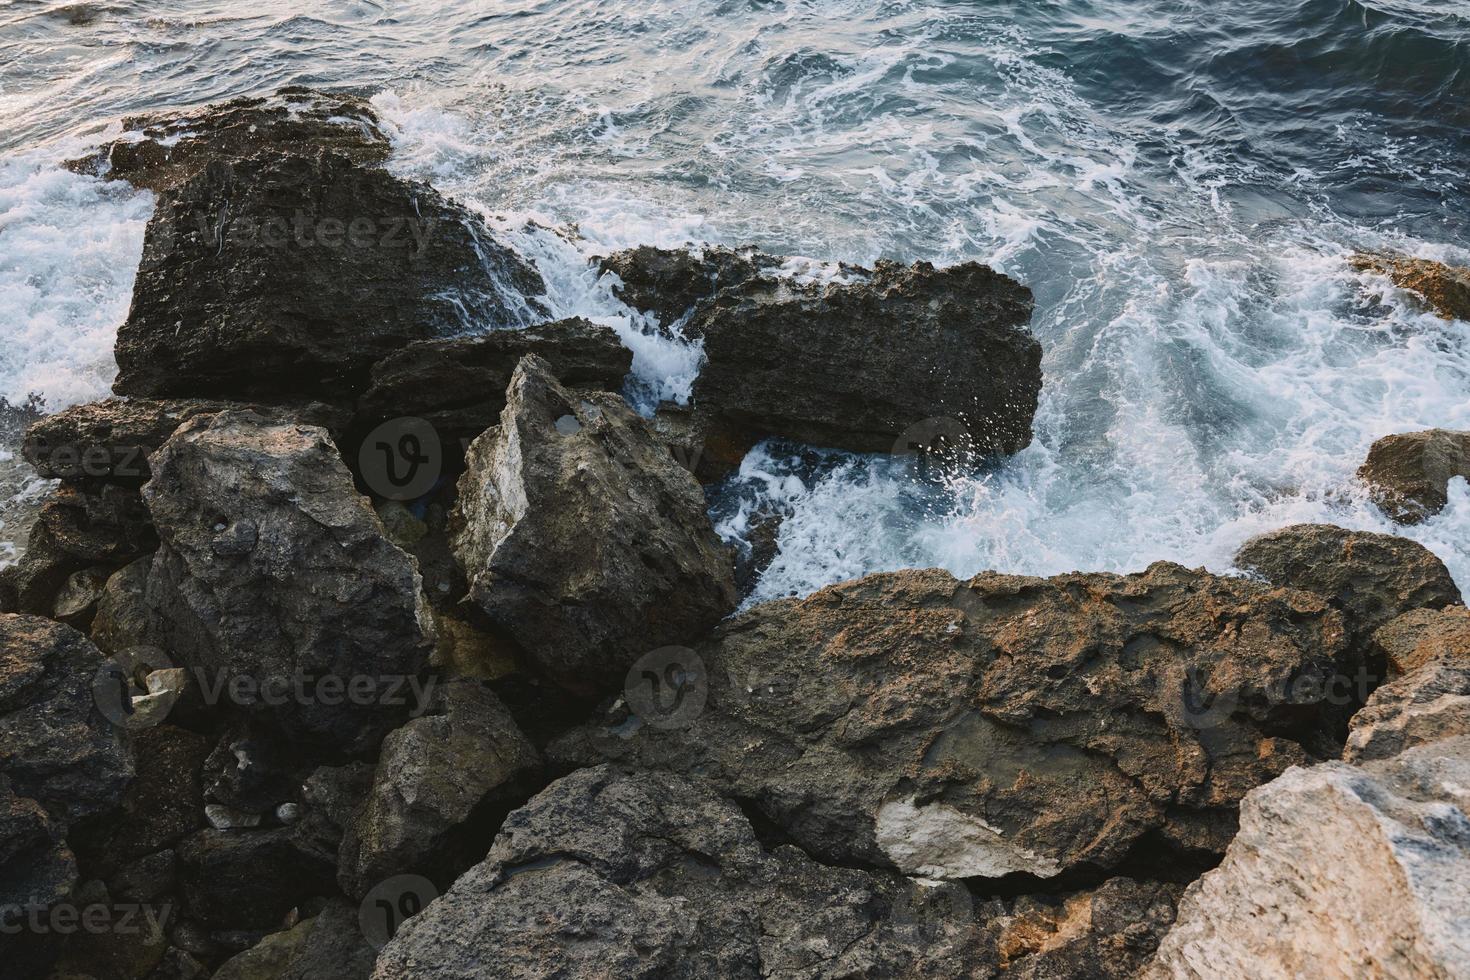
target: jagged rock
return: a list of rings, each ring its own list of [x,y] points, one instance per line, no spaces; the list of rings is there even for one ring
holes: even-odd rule
[[[409,343],[498,327],[521,326],[545,318],[537,297],[545,288],[537,270],[492,238],[477,218],[429,188],[329,153],[320,155],[267,155],[212,166],[161,198],[148,227],[128,320],[118,329],[116,393],[141,396],[218,397],[283,401],[348,399],[367,387],[370,366]]]
[[[304,811],[300,826],[303,837],[309,838],[322,850],[335,854],[340,852],[344,838],[372,789],[375,767],[372,763],[356,762],[340,766],[320,766],[308,777],[301,787],[301,798]]]
[[[25,457],[42,477],[83,481],[102,480],[128,487],[140,487],[151,476],[148,459],[182,424],[197,416],[232,409],[249,408],[269,417],[322,426],[335,433],[343,431],[350,420],[346,410],[321,403],[301,406],[258,406],[207,399],[152,400],[112,398],[75,406],[42,418],[28,428],[23,448]]]
[[[426,419],[444,440],[471,439],[497,423],[505,404],[505,391],[521,358],[532,353],[547,361],[556,377],[567,387],[619,391],[631,367],[632,355],[610,328],[576,318],[517,330],[499,330],[477,336],[419,342],[392,353],[372,367],[371,385],[358,402],[359,423],[409,416]]]
[[[1232,831],[1231,811],[1242,795],[1296,763],[1339,754],[1327,689],[1343,652],[1342,618],[1318,597],[1159,563],[1137,575],[1077,574],[1047,579],[985,574],[963,584],[939,569],[883,574],[822,590],[806,599],[768,602],[734,618],[682,660],[651,672],[672,690],[655,689],[641,717],[618,708],[604,725],[575,730],[547,749],[552,763],[567,766],[598,761],[700,774],[728,795],[747,801],[810,853],[824,860],[876,862],[930,878],[996,878],[1019,871],[1046,878],[1070,869],[1116,867],[1136,845],[1159,852],[1222,852]]]
[[[29,616],[0,615],[0,774],[9,777],[14,794],[37,800],[62,827],[116,806],[134,772],[126,734],[110,724],[99,711],[94,700],[93,680],[104,662],[100,652],[80,633],[68,626]]]
[[[1343,758],[1351,762],[1390,758],[1410,747],[1470,733],[1470,656],[1463,655],[1456,661],[1430,663],[1377,689],[1364,707],[1353,718]]]
[[[290,964],[301,951],[314,927],[313,920],[306,920],[285,931],[270,934],[253,947],[225,962],[213,976],[212,980],[278,980]]]
[[[222,695],[277,723],[286,734],[354,751],[369,749],[407,714],[396,695],[425,665],[435,643],[414,560],[389,542],[367,500],[357,494],[351,477],[323,429],[268,422],[248,412],[229,412],[195,419],[181,428],[153,458],[154,476],[142,490],[163,542],[150,572],[146,597],[163,622],[172,655],[187,666],[203,669]]]
[[[1062,896],[1041,895],[1020,897],[999,912],[984,925],[994,936],[1000,974],[1008,980],[1042,980],[1046,978],[1073,978],[1134,977],[1145,964],[1173,923],[1182,885],[1114,878],[1093,889]]]
[[[365,99],[342,93],[329,93],[301,86],[287,86],[268,97],[247,97],[190,110],[172,110],[125,117],[121,124],[126,136],[101,147],[94,155],[67,163],[70,168],[82,172],[99,172],[111,179],[123,179],[142,188],[161,192],[177,186],[216,160],[240,160],[264,151],[289,153],[306,145],[330,150],[363,164],[381,163],[387,156],[391,145],[373,109]]]
[[[1461,603],[1461,595],[1445,565],[1425,547],[1409,539],[1367,532],[1355,532],[1328,525],[1296,525],[1248,540],[1234,558],[1237,566],[1274,584],[1313,592],[1322,595],[1343,612],[1353,643],[1365,643],[1375,630],[1410,609],[1438,609]]]
[[[592,693],[618,682],[636,658],[651,649],[700,636],[734,608],[736,600],[730,557],[712,531],[699,483],[654,440],[647,423],[614,394],[572,394],[555,380],[546,361],[528,355],[516,369],[499,426],[471,443],[459,489],[453,549],[470,582],[470,596],[495,626],[514,638],[552,678],[571,690]]]
[[[230,727],[221,737],[204,763],[203,777],[205,798],[240,813],[257,816],[273,812],[278,805],[294,800],[311,767],[294,741],[280,738],[247,723],[238,723]]]
[[[976,929],[964,896],[948,907],[915,896],[927,887],[888,873],[822,867],[791,846],[764,849],[741,811],[690,779],[659,773],[620,775],[605,767],[575,773],[557,782],[509,817],[489,856],[424,911],[408,920],[378,957],[374,980],[466,980],[483,975],[488,962],[502,978],[725,978],[958,977],[979,957],[971,945]]]
[[[1241,806],[1240,830],[1220,866],[1189,887],[1180,903],[1176,924],[1161,944],[1152,977],[1264,980],[1305,976],[1447,978],[1470,976],[1470,929],[1465,918],[1470,895],[1470,736],[1414,747],[1391,760],[1354,766],[1339,762],[1292,770],[1246,797]]]
[[[1041,347],[1027,329],[1034,305],[1028,288],[975,262],[938,271],[926,262],[909,267],[883,261],[865,281],[821,286],[760,277],[723,291],[694,315],[688,332],[703,339],[708,360],[693,387],[693,404],[713,419],[716,436],[748,447],[771,435],[815,445],[864,452],[907,451],[905,432],[936,418],[953,418],[977,455],[1012,454],[1031,442],[1031,426],[1041,385]]]
[[[34,799],[17,796],[8,777],[0,773],[0,927],[0,953],[6,952],[8,935],[28,909],[49,907],[65,898],[76,884],[77,870],[75,858],[63,839],[64,828]]]
[[[51,618],[84,632],[89,630],[110,574],[110,568],[95,566],[71,574],[63,584],[54,601]]]
[[[1416,524],[1440,512],[1448,503],[1448,485],[1455,477],[1470,479],[1470,433],[1434,429],[1426,431],[1386,436],[1374,443],[1358,475],[1369,487],[1374,500],[1383,511],[1402,524]]]
[[[339,900],[332,900],[311,922],[311,928],[304,943],[277,980],[367,980],[373,968],[377,952],[365,942],[359,922],[357,908]]]
[[[97,602],[97,609],[91,625],[91,639],[105,654],[114,654],[131,647],[153,644],[153,619],[146,602],[146,586],[152,563],[152,555],[130,563],[109,577]]]
[[[341,851],[339,879],[346,893],[361,897],[379,882],[400,873],[422,873],[448,884],[482,855],[491,835],[472,824],[499,801],[504,811],[527,796],[527,777],[541,765],[539,755],[515,724],[497,697],[480,682],[467,680],[445,683],[435,695],[435,712],[409,721],[384,739],[372,790]]]
[[[668,326],[680,320],[697,305],[711,300],[720,290],[741,284],[781,265],[781,259],[761,253],[753,246],[734,248],[713,245],[693,246],[682,249],[666,249],[645,245],[615,253],[600,260],[601,272],[616,275],[621,282],[613,288],[614,295],[632,308],[656,314],[663,325]]]
[[[206,926],[219,929],[271,929],[280,926],[287,912],[311,898],[335,894],[333,858],[300,837],[297,827],[265,829],[223,830],[208,828],[187,837],[178,847],[180,886],[188,914]]]
[[[1470,610],[1462,606],[1453,606],[1442,609],[1414,609],[1394,619],[1373,633],[1374,646],[1385,657],[1389,679],[1409,674],[1436,660],[1447,660],[1470,664]]]
[[[1446,319],[1470,321],[1470,269],[1460,268],[1433,261],[1400,256],[1359,254],[1352,259],[1352,265],[1360,271],[1367,271],[1386,276],[1399,288],[1414,294],[1431,310]]]
[[[479,630],[464,620],[448,613],[436,615],[436,630],[439,640],[432,662],[434,666],[449,676],[470,678],[487,681],[497,680],[516,672],[513,645]]]

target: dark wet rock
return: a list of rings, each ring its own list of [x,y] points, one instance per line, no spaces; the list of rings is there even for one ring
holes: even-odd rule
[[[14,794],[36,800],[62,826],[115,808],[134,772],[127,736],[103,717],[94,701],[93,680],[105,661],[88,639],[70,627],[30,616],[0,615],[0,775],[8,776]]]
[[[544,359],[560,382],[570,388],[620,390],[631,367],[632,355],[610,328],[577,318],[516,330],[500,330],[477,336],[419,342],[394,352],[372,367],[370,388],[360,398],[358,409],[360,425],[401,417],[417,417],[427,420],[444,440],[472,439],[497,423],[505,404],[505,392],[520,358],[531,353]]]
[[[570,690],[594,693],[621,681],[628,667],[646,651],[699,637],[736,606],[730,556],[712,532],[699,483],[653,438],[648,425],[617,396],[606,393],[573,394],[556,381],[545,361],[529,355],[515,371],[499,426],[472,442],[460,484],[453,547],[470,583],[471,597],[493,625],[512,637],[552,677]]]
[[[63,839],[64,828],[35,800],[17,795],[8,777],[0,773],[0,924],[8,928],[0,931],[0,953],[6,952],[6,938],[19,920],[19,910],[49,907],[65,898],[76,884],[77,869],[75,858]]]
[[[210,162],[239,160],[263,152],[295,152],[306,146],[329,150],[362,164],[376,164],[387,158],[391,144],[368,100],[349,94],[325,92],[300,86],[286,86],[272,96],[240,98],[202,108],[164,111],[125,117],[121,125],[127,136],[101,147],[95,155],[68,163],[71,170],[98,173],[158,192],[174,188],[204,170]]]
[[[545,291],[536,269],[493,239],[477,218],[428,187],[327,154],[266,156],[212,166],[161,199],[147,231],[130,314],[118,332],[116,393],[128,395],[255,399],[269,401],[342,400],[365,390],[371,365],[412,342],[531,323],[545,318],[536,297]]]
[[[144,904],[141,908],[120,903],[99,880],[83,882],[65,906],[76,915],[77,927],[63,936],[61,954],[51,978],[118,978],[124,980],[147,977],[162,960],[168,947],[167,928],[173,917],[170,904]],[[87,926],[89,915],[93,925]]]
[[[276,723],[285,734],[355,751],[367,750],[406,716],[406,709],[385,696],[422,670],[434,645],[431,617],[420,593],[420,579],[413,559],[389,542],[367,500],[357,494],[351,478],[324,429],[268,422],[248,412],[227,412],[186,423],[153,458],[154,477],[142,490],[164,543],[150,571],[147,600],[165,623],[170,653],[184,665],[197,668],[226,696]],[[377,697],[356,694],[370,684]]]
[[[720,290],[742,284],[780,266],[781,259],[762,253],[752,246],[737,248],[709,245],[679,249],[665,249],[644,245],[618,252],[601,259],[599,265],[602,272],[616,275],[622,283],[612,289],[620,300],[637,310],[654,313],[664,326],[672,325],[698,305],[710,301]]]
[[[926,263],[908,266],[883,261],[869,279],[823,286],[759,278],[722,292],[690,321],[689,333],[703,338],[707,360],[693,388],[694,405],[712,420],[712,438],[749,447],[765,437],[780,436],[812,445],[866,452],[905,452],[914,428],[947,419],[968,442],[967,450],[979,455],[1012,454],[1028,445],[1041,384],[1041,348],[1027,328],[1034,305],[1028,288],[975,262],[939,270]]]
[[[298,923],[290,929],[268,935],[253,947],[229,959],[214,974],[212,980],[277,980],[303,947],[313,927],[310,920]]]
[[[149,975],[147,980],[201,980],[210,974],[208,968],[193,955],[177,947],[169,947],[159,963]]]
[[[140,903],[153,901],[173,891],[177,881],[177,856],[173,850],[163,850],[145,856],[124,866],[108,879],[107,884],[110,891],[119,901]]]
[[[311,928],[304,942],[276,980],[367,980],[373,969],[377,953],[364,939],[358,917],[358,909],[340,900],[332,900],[311,922]]]
[[[1135,575],[1076,574],[1044,579],[984,573],[965,584],[938,570],[884,574],[822,590],[806,599],[764,603],[729,621],[662,680],[672,687],[612,713],[607,724],[573,731],[547,750],[553,764],[569,766],[598,761],[700,774],[726,794],[746,801],[811,854],[825,861],[878,863],[932,878],[996,878],[1019,872],[1039,877],[1117,867],[1136,847],[1155,853],[1220,853],[1230,840],[1233,807],[1246,792],[1294,764],[1337,755],[1341,745],[1327,690],[1344,654],[1342,618],[1317,596],[1160,564]]]
[[[320,849],[337,855],[343,841],[371,791],[376,767],[371,763],[359,761],[343,765],[317,767],[301,786],[302,819],[299,825],[303,838],[312,840]]]
[[[52,618],[84,632],[89,631],[99,603],[110,575],[110,568],[98,566],[81,570],[70,575],[59,591],[53,604]]]
[[[500,803],[500,814],[526,798],[531,788],[529,779],[540,767],[540,758],[494,693],[477,680],[447,682],[436,692],[434,713],[411,720],[384,739],[372,790],[340,856],[340,881],[345,892],[361,897],[380,881],[402,873],[422,873],[446,885],[482,856],[492,834],[472,824]]]
[[[147,459],[183,424],[195,417],[234,408],[250,408],[266,416],[326,427],[335,434],[344,430],[349,420],[347,410],[322,403],[299,406],[259,406],[207,399],[156,400],[112,398],[75,406],[41,419],[29,427],[23,447],[25,457],[42,477],[82,481],[101,480],[129,487],[140,487],[151,475]]]
[[[1390,435],[1374,443],[1363,466],[1358,471],[1358,477],[1368,484],[1374,500],[1383,511],[1402,524],[1416,524],[1440,512],[1448,503],[1448,485],[1455,477],[1470,479],[1470,433],[1435,429],[1418,432]]]
[[[404,924],[378,958],[375,980],[462,980],[483,975],[487,962],[504,978],[725,978],[950,977],[961,976],[980,959],[971,944],[976,932],[965,895],[949,905],[924,901],[925,887],[893,874],[820,866],[792,846],[764,849],[743,813],[693,780],[662,773],[621,775],[605,767],[575,773],[557,782],[509,817],[487,859],[458,880],[451,890]]]
[[[1384,656],[1389,679],[1409,674],[1434,661],[1443,660],[1470,664],[1470,611],[1461,605],[1440,609],[1414,609],[1392,620],[1373,634],[1374,648]]]
[[[178,848],[180,882],[188,915],[209,927],[219,929],[270,929],[280,926],[288,911],[315,897],[335,894],[333,860],[300,838],[295,827],[254,830],[202,830],[185,839]]]
[[[202,775],[205,800],[244,815],[270,815],[283,804],[295,801],[310,766],[295,743],[241,721],[231,726],[217,743],[204,764]]]
[[[134,646],[153,645],[155,640],[153,618],[146,601],[146,588],[153,558],[149,556],[133,561],[107,578],[97,602],[96,613],[91,623],[90,634],[93,641],[105,654],[114,654]]]
[[[1409,539],[1367,532],[1355,532],[1329,525],[1296,525],[1248,540],[1235,557],[1236,566],[1279,586],[1297,588],[1322,595],[1344,614],[1352,643],[1364,646],[1374,631],[1403,613],[1417,608],[1438,609],[1461,603],[1461,595],[1445,565],[1425,547]]]
[[[63,483],[42,505],[30,532],[26,552],[6,577],[15,591],[15,610],[48,617],[54,615],[56,601],[71,575],[100,565],[116,567],[152,551],[158,544],[150,519],[136,490],[106,484],[90,490]]]
[[[1470,269],[1456,267],[1433,261],[1392,255],[1373,255],[1359,254],[1352,259],[1353,268],[1386,276],[1398,287],[1417,296],[1427,308],[1446,319],[1470,321]]]
[[[1353,718],[1343,758],[1350,762],[1391,758],[1414,746],[1470,734],[1470,646],[1462,648],[1457,658],[1433,661],[1377,689],[1364,707]]]

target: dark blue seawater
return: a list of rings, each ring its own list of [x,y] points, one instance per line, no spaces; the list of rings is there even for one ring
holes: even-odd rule
[[[876,569],[918,565],[1047,573],[1078,568],[1132,570],[1161,557],[1223,570],[1246,536],[1302,519],[1389,530],[1351,478],[1373,438],[1428,426],[1470,428],[1470,327],[1431,317],[1345,260],[1356,249],[1384,249],[1470,264],[1470,4],[1448,0],[989,2],[806,0],[565,0],[561,2],[34,2],[15,0],[0,10],[0,397],[44,393],[53,407],[100,395],[111,378],[110,339],[125,310],[151,196],[58,170],[58,159],[105,136],[120,114],[310,84],[370,93],[397,131],[393,166],[476,204],[548,273],[553,307],[619,324],[637,350],[639,378],[670,395],[688,388],[689,352],[650,339],[588,269],[586,258],[634,242],[741,241],[809,259],[804,274],[831,275],[827,261],[984,259],[1033,286],[1047,375],[1036,443],[998,472],[930,487],[894,460],[838,456],[814,471],[776,446],[747,460],[740,493],[787,509],[781,553],[758,597],[798,592]],[[1447,512],[1414,531],[1470,588],[1470,490],[1458,485]],[[38,493],[0,459],[0,497]],[[719,512],[726,534],[741,534],[741,510]]]

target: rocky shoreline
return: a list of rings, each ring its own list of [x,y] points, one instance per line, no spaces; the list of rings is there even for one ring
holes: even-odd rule
[[[460,204],[382,168],[389,143],[366,101],[295,88],[265,98],[125,121],[131,136],[72,166],[158,191],[128,319],[118,331],[116,398],[28,420],[24,460],[57,486],[41,507],[22,560],[0,573],[0,956],[15,976],[121,978],[821,977],[1454,976],[1470,975],[1470,613],[1443,563],[1410,539],[1301,524],[1247,542],[1233,578],[1162,562],[1133,575],[890,572],[743,609],[778,537],[780,514],[756,515],[767,553],[736,554],[713,530],[708,495],[753,446],[770,437],[856,452],[915,454],[936,467],[982,467],[1029,444],[1042,381],[1029,288],[982,265],[844,267],[817,283],[755,249],[640,247],[599,260],[622,300],[703,347],[690,402],[639,415],[621,394],[634,357],[608,326],[548,316],[541,274]],[[1408,525],[1443,509],[1451,480],[1470,476],[1470,434],[1434,430],[1386,437],[1359,473],[1383,512]],[[1449,318],[1463,317],[1465,271],[1371,255],[1357,261]]]

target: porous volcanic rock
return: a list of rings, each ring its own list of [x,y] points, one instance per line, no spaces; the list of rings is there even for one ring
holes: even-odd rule
[[[201,669],[215,686],[241,677],[268,686],[247,708],[272,718],[284,733],[350,751],[367,750],[406,716],[407,708],[388,695],[424,669],[435,642],[414,559],[389,542],[367,499],[361,496],[324,429],[269,421],[249,412],[230,411],[187,422],[152,459],[153,477],[142,491],[163,543],[150,571],[146,599],[159,616],[171,655],[183,665]],[[379,698],[349,692],[367,690],[366,677]]]
[[[115,354],[120,370],[113,391],[130,396],[229,398],[266,401],[343,400],[366,388],[370,366],[409,343],[499,327],[522,326],[545,318],[537,297],[546,288],[535,268],[492,238],[479,220],[426,185],[412,183],[335,154],[263,155],[231,163],[215,163],[161,199],[148,227],[128,319],[119,329]]]
[[[688,333],[703,338],[707,359],[693,387],[694,406],[717,422],[715,435],[749,446],[766,437],[779,436],[814,445],[864,452],[907,452],[910,432],[948,420],[976,455],[1009,455],[1029,445],[1041,382],[1041,347],[1027,328],[1034,306],[1030,289],[976,262],[938,270],[926,262],[910,266],[880,261],[870,277],[824,285],[758,277],[722,291],[691,318]]]
[[[737,604],[731,557],[713,533],[700,484],[653,438],[648,424],[614,394],[570,392],[555,379],[548,364],[534,355],[523,358],[513,377],[499,425],[469,446],[455,517],[454,551],[470,582],[472,599],[495,626],[514,638],[554,680],[571,690],[595,693],[618,682],[637,657],[658,647],[692,640],[712,627]]]
[[[1019,872],[1047,878],[1072,869],[1113,869],[1138,845],[1157,853],[1221,853],[1233,829],[1233,807],[1245,793],[1295,764],[1338,755],[1328,689],[1344,655],[1342,618],[1319,597],[1159,563],[1140,575],[1077,574],[1045,579],[987,573],[961,583],[939,569],[883,574],[821,590],[806,599],[766,602],[729,621],[661,678],[680,690],[656,693],[639,715],[617,707],[604,724],[577,729],[547,748],[553,763],[569,766],[599,761],[701,775],[724,793],[749,803],[820,861],[880,863],[932,878],[997,878]]]
[[[1393,759],[1355,766],[1339,762],[1291,770],[1246,797],[1241,806],[1240,830],[1220,866],[1189,887],[1180,904],[1176,924],[1162,943],[1150,977],[1270,980],[1307,976],[1449,978],[1470,976],[1470,929],[1465,916],[1470,899],[1470,736],[1414,747]]]
[[[488,857],[419,915],[408,920],[378,957],[374,980],[464,980],[483,976],[487,962],[503,978],[689,978],[831,978],[861,976],[954,977],[963,976],[978,954],[971,907],[962,893],[950,904],[927,901],[925,885],[887,873],[823,867],[789,845],[765,850],[741,811],[692,779],[657,773],[622,775],[602,766],[560,779],[508,818]]]
[[[1470,322],[1470,270],[1429,260],[1390,255],[1373,255],[1361,254],[1353,258],[1352,264],[1356,269],[1386,276],[1398,287],[1416,295],[1431,310],[1446,319]]]
[[[1416,524],[1440,512],[1448,503],[1448,485],[1456,477],[1470,479],[1470,433],[1434,429],[1418,432],[1390,435],[1375,442],[1357,476],[1369,485],[1375,503],[1399,523]]]
[[[720,290],[742,284],[780,266],[782,259],[762,253],[753,246],[737,248],[709,245],[672,249],[643,245],[615,253],[599,260],[600,271],[618,276],[619,283],[612,288],[615,296],[634,309],[655,314],[665,327],[674,324],[697,306],[711,300]]]
[[[1394,619],[1373,633],[1374,648],[1383,655],[1390,679],[1411,673],[1434,661],[1440,660],[1470,664],[1470,610],[1463,606],[1452,606],[1441,609],[1414,609]]]

